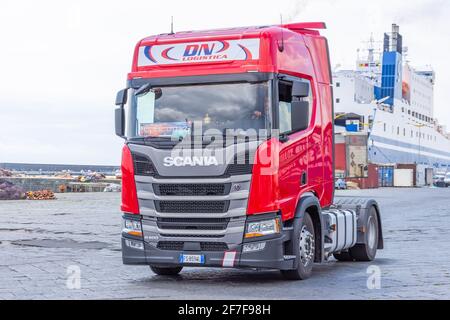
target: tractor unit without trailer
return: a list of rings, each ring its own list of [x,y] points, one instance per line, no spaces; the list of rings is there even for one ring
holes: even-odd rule
[[[287,279],[303,279],[310,276],[314,263],[323,263],[333,255],[340,261],[369,261],[374,259],[377,249],[384,248],[379,208],[375,200],[354,198],[337,199],[334,203],[333,94],[327,40],[316,30],[325,28],[324,23],[295,23],[275,26],[251,27],[165,34],[145,38],[137,44],[126,88],[116,95],[116,134],[125,139],[122,160],[122,206],[124,225],[122,235],[123,263],[134,265],[149,265],[157,275],[176,275],[186,266],[280,269]]]

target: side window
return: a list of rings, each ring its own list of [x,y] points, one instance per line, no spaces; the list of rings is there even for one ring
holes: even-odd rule
[[[279,104],[278,108],[279,120],[279,126],[280,134],[292,131],[292,115],[291,111],[292,93],[292,82],[280,81],[279,86]]]
[[[292,100],[293,102],[292,91],[293,83],[290,81],[283,81],[285,80],[279,82],[279,88],[278,86],[279,95],[278,116],[279,122],[279,126],[280,134],[287,133],[296,130],[293,127],[293,114],[299,116],[292,109]],[[309,96],[302,98],[296,98],[296,101],[303,101],[309,110],[308,115],[308,119],[304,119],[309,123],[310,122],[312,111],[312,102],[313,104],[311,84],[309,81]]]

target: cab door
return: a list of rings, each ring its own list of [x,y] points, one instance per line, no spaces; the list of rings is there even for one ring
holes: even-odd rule
[[[279,178],[279,204],[284,220],[288,220],[294,217],[298,196],[303,191],[307,189],[309,184],[309,169],[308,165],[310,136],[312,130],[310,125],[311,119],[311,85],[309,80],[290,77],[286,77],[278,81],[278,102],[275,106],[275,116],[278,127],[280,137],[279,166],[278,172]]]

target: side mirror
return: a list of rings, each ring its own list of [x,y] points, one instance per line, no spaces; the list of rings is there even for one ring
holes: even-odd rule
[[[123,89],[117,93],[115,105],[118,106],[124,106],[127,102],[128,93],[128,89]]]
[[[298,101],[292,101],[291,106],[291,121],[292,130],[295,131],[299,131],[307,129],[309,125],[309,102],[307,101],[300,101],[296,100]]]
[[[293,82],[292,91],[292,97],[300,98],[304,98],[309,96],[310,89],[309,84],[308,82],[299,81],[295,81]]]
[[[124,108],[123,107],[115,109],[115,131],[116,135],[122,138],[125,136],[125,115]]]

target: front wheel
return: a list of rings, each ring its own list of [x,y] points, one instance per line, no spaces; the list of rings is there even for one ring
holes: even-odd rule
[[[302,223],[300,230],[296,236],[298,246],[295,248],[298,264],[297,268],[293,270],[282,270],[281,272],[284,277],[289,280],[302,280],[307,278],[311,276],[314,262],[316,245],[315,242],[315,237],[314,226],[311,217],[306,211]]]
[[[162,267],[150,266],[150,268],[155,274],[160,275],[171,276],[178,275],[181,271],[184,268],[182,267]]]

